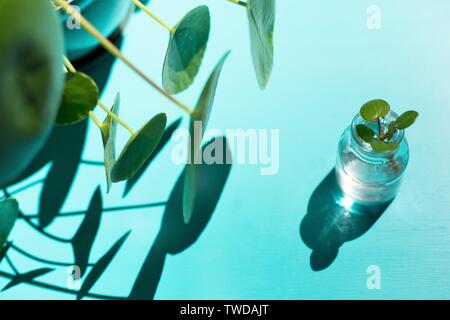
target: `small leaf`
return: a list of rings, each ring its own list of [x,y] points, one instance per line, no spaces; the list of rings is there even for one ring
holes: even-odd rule
[[[176,94],[181,92],[188,88],[193,82],[199,70],[205,53],[210,31],[210,14],[207,6],[199,6],[191,11],[178,23],[170,37],[169,44],[163,68],[163,86],[165,90],[172,94]]]
[[[157,147],[153,153],[135,175],[131,178],[127,180],[123,195],[123,197],[126,197],[136,184],[149,166],[159,153],[167,144],[170,140],[173,134],[180,124],[182,119],[180,118],[169,126],[164,132],[163,136],[160,141]]]
[[[16,275],[1,291],[3,292],[15,286],[19,285],[23,283],[29,283],[35,279],[36,278],[44,275],[54,270],[55,269],[47,268],[42,268],[36,270],[21,274]]]
[[[418,112],[414,111],[408,111],[399,116],[395,122],[397,129],[403,130],[409,127],[414,124],[416,120],[419,115]]]
[[[373,140],[371,143],[371,145],[374,151],[381,153],[387,153],[395,151],[399,146],[399,144],[394,142],[386,142],[378,140]]]
[[[75,259],[75,263],[80,269],[81,276],[86,270],[89,263],[90,252],[99,229],[103,208],[103,202],[100,188],[97,188],[92,198],[84,219],[77,232],[72,240],[72,245]]]
[[[9,199],[0,201],[0,250],[7,240],[8,236],[12,229],[18,216],[19,209],[18,206],[18,202],[14,199]]]
[[[116,160],[116,154],[115,147],[117,126],[117,122],[112,120],[112,116],[108,115],[103,122],[101,128],[102,139],[104,147],[104,164],[106,176],[107,184],[107,194],[110,191],[112,183],[111,176],[111,172]],[[121,95],[117,94],[115,101],[110,111],[118,116],[120,105],[120,96]]]
[[[94,80],[87,75],[81,72],[73,73],[66,73],[66,79],[63,96],[58,115],[56,120],[56,124],[61,125],[69,125],[77,123],[84,120],[89,116],[89,112],[96,108],[99,97],[99,90]]]
[[[207,127],[212,109],[216,90],[221,72],[224,64],[230,52],[227,52],[218,63],[205,86],[195,109],[191,116],[190,127],[190,144],[188,148],[189,156],[186,172],[185,187],[183,197],[183,214],[186,224],[190,221],[195,203],[196,191],[197,170],[196,159],[201,155],[201,143],[203,139],[203,135]],[[198,130],[198,125],[201,125],[201,130]]]
[[[97,281],[102,275],[118,252],[129,235],[131,231],[129,231],[119,239],[101,259],[94,265],[92,269],[87,276],[84,282],[77,295],[77,299],[79,300],[86,296]]]
[[[273,67],[274,48],[273,41],[273,37],[275,25],[275,0],[248,0],[247,5],[247,10],[250,27],[250,33],[252,53],[253,61],[258,80],[259,85],[261,89],[265,89],[269,81]]]
[[[363,119],[367,121],[374,121],[378,119],[378,118],[382,118],[386,116],[389,112],[390,108],[389,104],[386,101],[379,99],[375,100],[373,100],[368,102],[363,105],[360,111],[360,113]]]
[[[111,172],[111,178],[113,182],[118,182],[130,179],[135,175],[153,153],[157,147],[164,133],[167,122],[167,114],[161,113],[152,118],[145,126],[130,139],[117,160]]]
[[[372,140],[375,134],[372,129],[365,125],[360,124],[356,126],[356,129],[359,136],[362,140],[368,143],[370,143]]]

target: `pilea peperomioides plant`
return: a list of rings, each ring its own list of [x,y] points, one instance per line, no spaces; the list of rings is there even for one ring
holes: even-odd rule
[[[359,124],[355,127],[360,138],[367,143],[369,143],[374,151],[380,153],[387,153],[395,151],[399,146],[399,144],[390,140],[398,130],[403,130],[413,125],[419,114],[415,111],[408,111],[400,115],[397,119],[387,123],[383,123],[383,119],[388,115],[391,110],[389,103],[380,99],[376,99],[366,103],[361,107],[360,114],[364,120],[370,123],[376,123],[376,131],[367,125],[363,124]]]

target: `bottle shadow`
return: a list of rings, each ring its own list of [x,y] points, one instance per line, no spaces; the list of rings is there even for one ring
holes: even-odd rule
[[[343,193],[338,185],[334,167],[323,181],[318,185],[311,196],[308,204],[307,213],[303,219],[300,226],[300,235],[304,243],[313,250],[310,259],[310,265],[313,271],[319,271],[327,268],[333,263],[337,256],[340,248],[345,242],[352,241],[366,233],[375,223],[387,209],[393,200],[377,205],[364,205],[355,203]]]

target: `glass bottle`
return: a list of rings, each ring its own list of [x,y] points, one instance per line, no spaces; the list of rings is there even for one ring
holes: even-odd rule
[[[397,195],[401,181],[409,160],[409,148],[403,130],[398,130],[390,140],[401,145],[395,151],[387,153],[379,153],[374,151],[369,143],[367,143],[360,138],[357,133],[356,128],[357,124],[364,124],[371,128],[374,132],[378,132],[378,126],[376,122],[367,122],[358,114],[353,120],[351,125],[344,132],[339,140],[336,168],[337,183],[345,195],[356,202],[365,204],[374,205],[385,203],[391,200]],[[381,126],[385,132],[390,122],[398,118],[398,115],[391,111],[385,118],[381,120]]]

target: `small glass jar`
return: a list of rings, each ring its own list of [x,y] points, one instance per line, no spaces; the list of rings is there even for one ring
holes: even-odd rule
[[[369,143],[362,140],[357,133],[356,125],[363,124],[371,128],[374,132],[378,132],[377,122],[367,122],[358,114],[353,120],[351,125],[345,130],[339,141],[336,168],[337,183],[345,195],[351,198],[353,201],[365,204],[378,204],[385,203],[391,200],[397,195],[401,181],[409,160],[409,148],[403,130],[398,130],[390,140],[399,144],[399,148],[392,152],[386,153],[379,153],[374,151]],[[398,118],[398,115],[391,111],[385,118],[381,120],[381,126],[385,131],[390,122]]]

